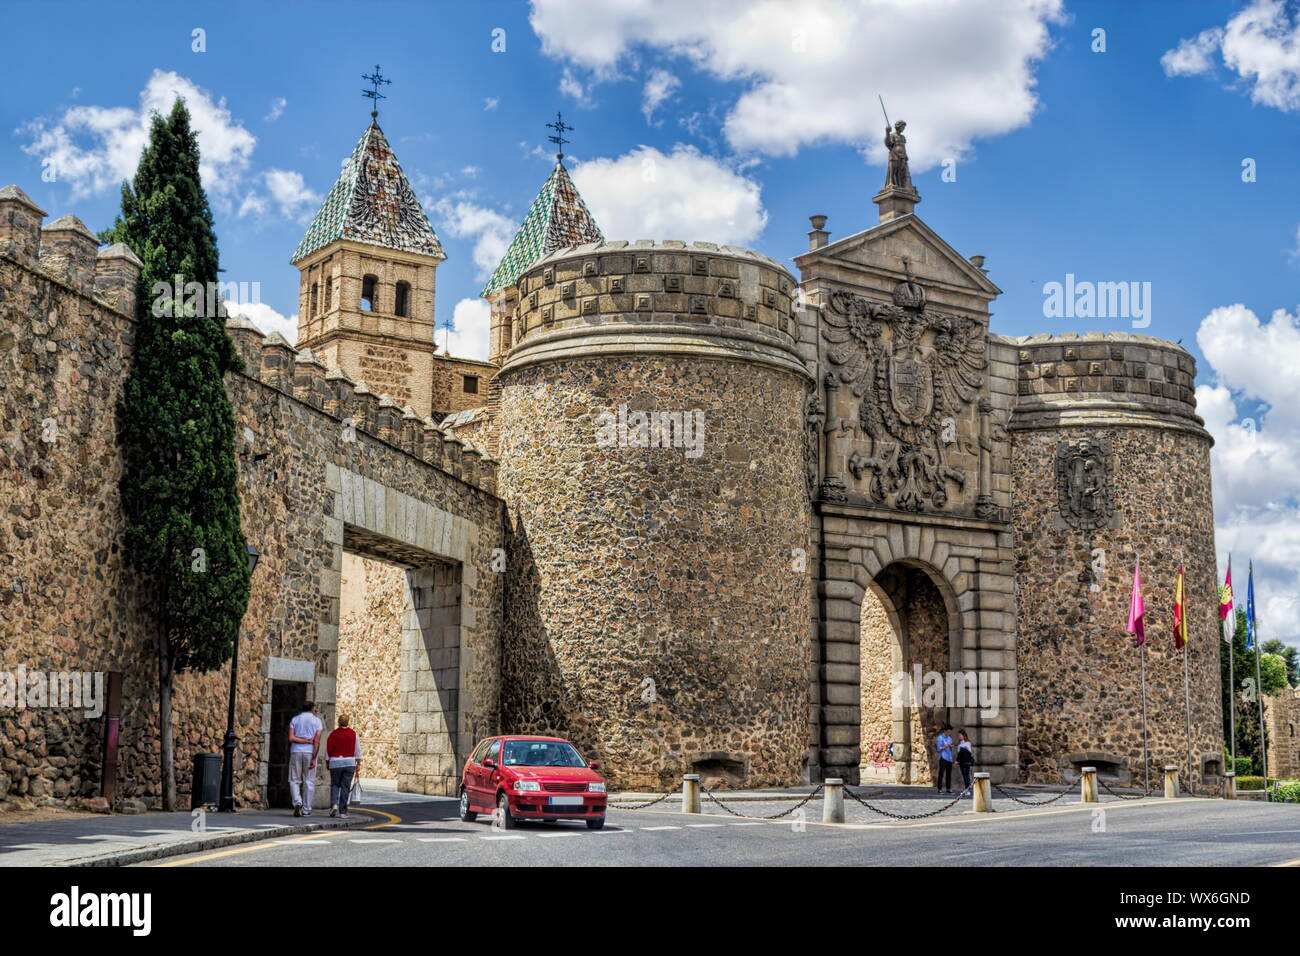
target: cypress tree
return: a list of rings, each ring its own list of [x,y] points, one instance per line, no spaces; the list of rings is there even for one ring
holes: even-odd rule
[[[171,697],[175,676],[185,671],[210,671],[223,665],[231,656],[248,600],[249,574],[240,523],[233,413],[223,382],[225,372],[243,369],[242,361],[226,333],[221,308],[211,309],[220,269],[212,213],[200,181],[198,144],[184,100],[177,99],[167,118],[156,114],[132,184],[123,183],[121,213],[100,241],[127,243],[143,261],[133,361],[119,410],[119,437],[126,467],[120,490],[127,522],[126,544],[132,564],[140,575],[147,620],[153,625],[158,667],[160,769],[164,809],[175,809],[176,795]]]

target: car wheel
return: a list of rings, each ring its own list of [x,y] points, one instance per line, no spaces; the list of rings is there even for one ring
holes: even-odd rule
[[[498,796],[498,800],[497,804],[499,821],[502,829],[514,829],[516,825],[516,821],[510,811],[508,797],[503,793]]]
[[[586,820],[587,828],[591,830],[599,830],[603,828],[605,824],[605,818],[602,814],[602,817]]]
[[[460,792],[459,813],[459,817],[464,822],[474,822],[477,817],[477,813],[470,809],[469,796],[466,788],[462,787]]]

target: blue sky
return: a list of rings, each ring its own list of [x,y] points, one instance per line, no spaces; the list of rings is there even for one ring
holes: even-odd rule
[[[391,80],[379,119],[449,254],[439,271],[437,320],[455,322],[454,351],[482,349],[485,315],[476,294],[550,167],[547,123],[559,109],[573,126],[570,169],[608,238],[711,239],[742,243],[786,262],[806,247],[807,215],[825,213],[834,239],[874,223],[871,199],[883,180],[878,91],[895,119],[906,119],[922,218],[964,254],[981,254],[1004,295],[993,304],[993,330],[1004,334],[1131,329],[1129,319],[1057,319],[1044,316],[1044,284],[1065,278],[1152,283],[1152,323],[1142,332],[1182,342],[1197,357],[1201,407],[1216,436],[1215,480],[1220,550],[1266,549],[1256,568],[1273,634],[1300,642],[1300,388],[1290,370],[1299,362],[1300,46],[1295,3],[1277,0],[1063,3],[1052,0],[927,0],[865,7],[848,0],[769,0],[764,5],[676,0],[270,4],[234,2],[215,4],[11,4],[4,17],[10,36],[42,37],[60,20],[57,42],[11,44],[0,67],[0,121],[12,132],[0,156],[0,184],[16,182],[53,217],[73,211],[96,230],[110,224],[118,203],[116,182],[133,167],[143,107],[179,90],[205,112],[205,155],[216,161],[208,181],[227,280],[261,282],[260,323],[289,331],[298,289],[289,256],[369,119],[361,75],[379,63]],[[940,181],[943,159],[956,159],[956,182]],[[1258,180],[1242,182],[1242,162],[1253,158]],[[192,51],[195,28],[204,30],[205,52]],[[647,162],[656,171],[655,189],[643,185]],[[1105,30],[1105,52],[1094,52],[1097,28]]]

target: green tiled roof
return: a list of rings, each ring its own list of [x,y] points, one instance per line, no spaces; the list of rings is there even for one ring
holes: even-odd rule
[[[441,245],[426,215],[379,126],[373,121],[361,138],[291,259],[295,263],[334,240],[344,239],[446,259]]]
[[[486,296],[516,284],[521,274],[547,254],[572,245],[603,241],[604,237],[579,194],[563,164],[558,162],[543,185],[502,260],[480,294]]]

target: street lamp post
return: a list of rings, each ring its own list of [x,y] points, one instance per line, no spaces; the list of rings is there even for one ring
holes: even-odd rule
[[[237,634],[232,657],[228,709],[227,729],[223,744],[223,760],[221,784],[217,812],[234,812],[235,806],[233,790],[234,758],[237,742],[235,731],[235,720],[239,647],[240,638]],[[260,554],[252,544],[246,541],[246,548],[250,580],[260,558]]]

